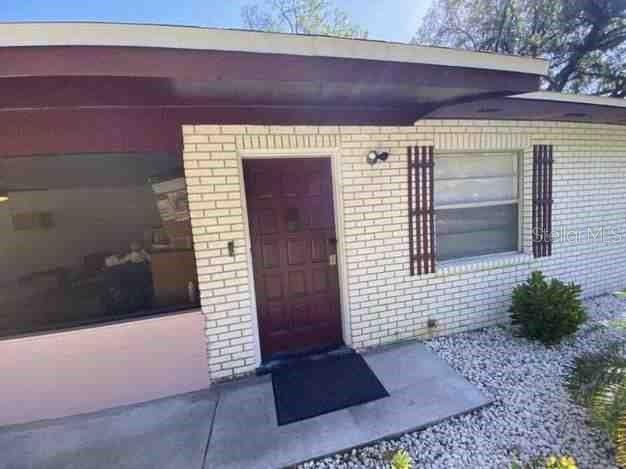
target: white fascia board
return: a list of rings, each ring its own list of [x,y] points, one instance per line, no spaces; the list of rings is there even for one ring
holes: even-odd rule
[[[543,75],[547,74],[548,64],[545,60],[525,57],[436,47],[427,47],[408,44],[358,39],[350,39],[320,36],[273,33],[227,29],[214,29],[197,27],[83,22],[59,22],[55,23],[0,23],[0,47],[37,46],[118,46],[230,51],[294,55],[318,57],[356,59],[452,66]]]
[[[583,104],[621,108],[626,108],[626,99],[601,96],[580,95],[555,92],[540,91],[538,92],[533,92],[512,96],[512,98],[517,99],[537,100],[555,102],[578,104]]]

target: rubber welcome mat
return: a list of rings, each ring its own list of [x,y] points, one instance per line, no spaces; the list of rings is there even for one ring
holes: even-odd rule
[[[283,425],[291,423],[389,396],[389,394],[362,357],[356,353],[345,354],[317,359],[304,359],[272,371],[272,380],[278,424]]]

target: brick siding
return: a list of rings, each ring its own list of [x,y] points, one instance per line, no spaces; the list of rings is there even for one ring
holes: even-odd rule
[[[500,121],[423,121],[414,127],[328,127],[183,125],[185,170],[188,186],[202,306],[206,321],[210,379],[215,380],[229,378],[252,371],[258,364],[258,349],[251,275],[240,161],[245,152],[259,152],[278,157],[310,154],[335,156],[341,206],[337,207],[344,225],[338,229],[346,266],[343,309],[350,345],[360,349],[415,337],[452,333],[506,321],[511,289],[538,268],[547,274],[580,283],[588,297],[626,286],[626,241],[604,243],[590,239],[573,242],[554,240],[552,258],[531,259],[531,203],[532,144],[554,144],[553,229],[579,230],[594,229],[617,230],[623,237],[626,208],[626,127],[585,124]],[[514,150],[523,155],[522,254],[440,263],[436,274],[409,276],[408,245],[406,149],[407,145],[434,145],[436,152],[484,150]],[[391,153],[387,162],[370,167],[365,161],[366,153],[373,148]],[[236,257],[228,256],[227,241],[235,240]],[[426,326],[428,319],[436,319],[439,327],[432,333]]]

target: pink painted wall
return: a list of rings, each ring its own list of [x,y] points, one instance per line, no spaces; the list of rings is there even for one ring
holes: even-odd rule
[[[204,318],[199,311],[194,311],[121,323],[13,339],[0,340],[0,426],[95,411],[110,407],[140,402],[209,387]]]

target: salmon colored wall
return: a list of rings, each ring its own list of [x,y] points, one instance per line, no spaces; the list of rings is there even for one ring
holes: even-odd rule
[[[115,324],[19,338],[0,340],[0,426],[95,411],[110,407],[135,403],[209,387],[204,316],[198,311],[144,319]]]

